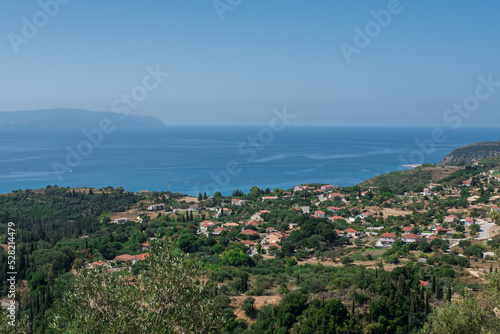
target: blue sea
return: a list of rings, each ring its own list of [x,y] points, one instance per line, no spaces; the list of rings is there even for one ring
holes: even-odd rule
[[[179,192],[194,195],[205,192],[210,196],[216,191],[221,191],[223,195],[230,195],[235,188],[247,192],[252,186],[287,189],[303,183],[324,183],[342,186],[349,186],[381,174],[409,168],[402,165],[420,163],[436,163],[455,148],[479,141],[500,140],[498,129],[490,128],[463,128],[455,130],[429,128],[373,127],[289,127],[282,129],[267,127],[182,127],[178,126],[159,129],[117,129],[110,133],[93,133],[85,135],[81,130],[17,129],[0,130],[0,194],[19,189],[37,189],[49,185],[102,188],[107,186],[122,187],[130,191],[150,190]]]

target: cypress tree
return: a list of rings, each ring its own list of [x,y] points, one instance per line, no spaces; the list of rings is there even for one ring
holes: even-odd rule
[[[440,300],[443,298],[443,289],[441,281],[439,281],[437,285],[436,292],[436,298]]]
[[[430,311],[429,296],[430,292],[428,291],[426,295],[425,306],[425,314],[427,315]]]
[[[449,282],[448,287],[446,298],[448,302],[451,302],[451,282],[450,284]]]

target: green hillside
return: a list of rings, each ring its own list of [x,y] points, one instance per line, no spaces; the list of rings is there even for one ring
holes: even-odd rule
[[[456,149],[442,159],[439,164],[442,165],[464,165],[469,164],[473,162],[497,156],[500,156],[500,141],[490,141],[488,142],[480,142],[464,146]]]

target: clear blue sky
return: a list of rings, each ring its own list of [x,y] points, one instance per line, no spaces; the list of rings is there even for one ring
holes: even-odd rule
[[[64,107],[106,111],[114,100],[141,83],[148,65],[171,73],[158,88],[150,92],[132,113],[156,116],[168,124],[268,124],[273,109],[286,106],[289,112],[295,114],[294,125],[417,125],[440,126],[452,124],[442,119],[446,109],[474,94],[480,76],[492,75],[494,81],[500,81],[500,2],[492,0],[478,2],[466,1],[403,0],[387,25],[376,32],[369,45],[359,49],[348,64],[339,45],[344,42],[354,46],[355,26],[363,29],[373,18],[370,12],[386,9],[391,1],[343,1],[242,0],[222,0],[218,3],[237,4],[221,20],[211,0],[174,1],[74,0],[60,6],[59,11],[25,44],[20,44],[16,54],[8,37],[10,32],[22,36],[23,16],[32,22],[41,8],[37,1],[6,0],[0,3],[0,110],[7,111]],[[500,124],[500,86],[462,121],[464,126],[491,126]]]

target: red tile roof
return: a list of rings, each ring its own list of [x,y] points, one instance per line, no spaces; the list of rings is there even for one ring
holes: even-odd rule
[[[243,240],[245,241],[241,241],[240,243],[245,244],[247,246],[255,246],[257,243],[253,241],[249,240]]]
[[[257,233],[256,231],[247,229],[248,230],[245,230],[241,232],[240,233],[240,234],[245,235],[258,235],[258,231]]]
[[[396,234],[388,232],[387,232],[383,234],[382,233],[381,237],[388,238],[395,238],[397,237]]]

